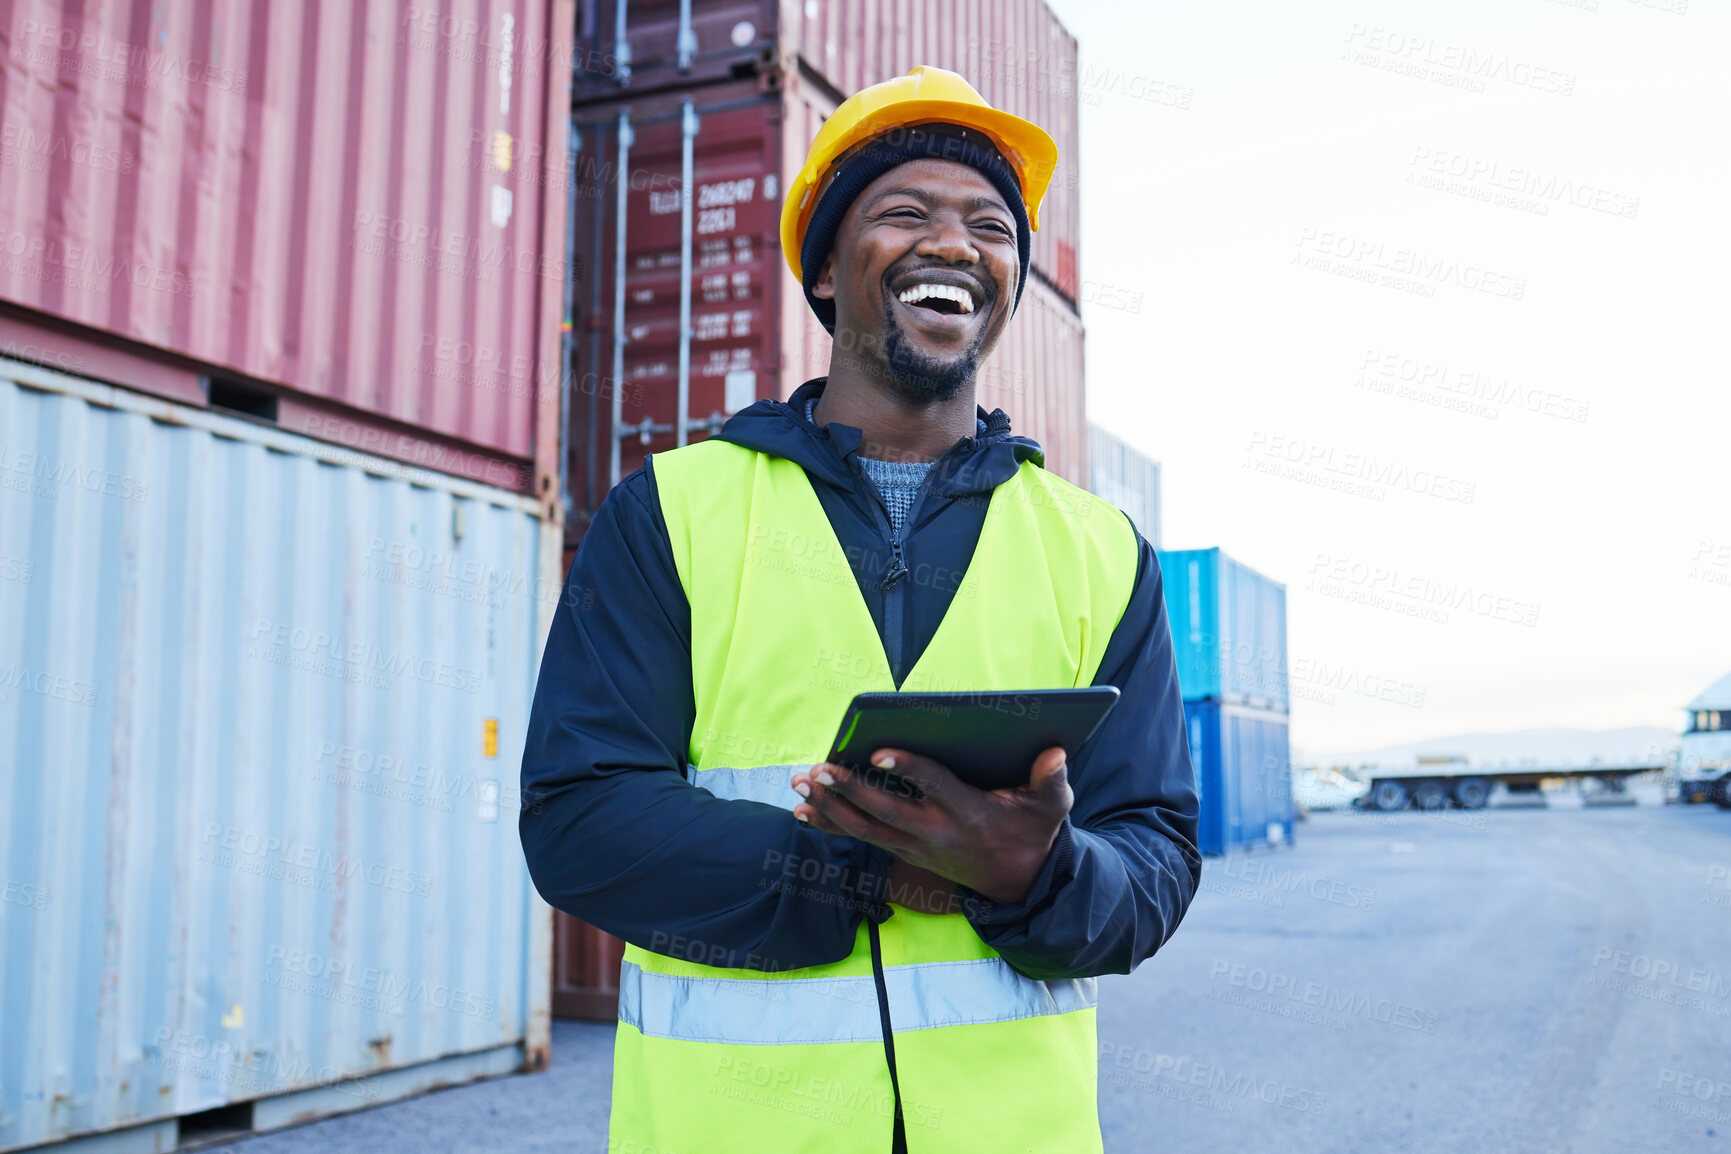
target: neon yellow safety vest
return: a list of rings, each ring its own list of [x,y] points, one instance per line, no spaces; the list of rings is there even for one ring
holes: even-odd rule
[[[690,602],[695,725],[689,753],[694,783],[720,796],[793,807],[790,773],[823,759],[845,708],[856,692],[896,690],[881,641],[845,556],[802,466],[716,439],[653,457],[654,475],[679,577]],[[886,1154],[891,1148],[894,1104],[866,923],[862,921],[851,956],[835,964],[782,972],[717,968],[628,946],[622,969],[609,1154]],[[928,915],[896,906],[878,934],[909,1154],[1082,1154],[1099,1151],[1094,980],[1035,981],[1015,972],[958,914]],[[995,490],[968,571],[932,640],[904,681],[903,690],[1007,691],[1089,685],[1127,604],[1136,575],[1138,546],[1126,518],[1112,506],[1027,462]],[[766,885],[796,885],[782,869],[766,871]]]

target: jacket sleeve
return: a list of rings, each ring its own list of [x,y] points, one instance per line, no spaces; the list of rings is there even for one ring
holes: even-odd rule
[[[1129,604],[1107,648],[1094,684],[1118,686],[1122,697],[1098,733],[1069,763],[1074,804],[1042,871],[1021,904],[999,906],[968,890],[963,907],[980,937],[1026,976],[1046,980],[1128,972],[1152,955],[1175,932],[1200,882],[1202,860],[1197,846],[1198,802],[1158,562],[1151,547],[1139,537],[1139,570]]]
[[[521,839],[532,880],[549,904],[638,946],[658,953],[724,967],[783,970],[837,961],[851,953],[861,916],[878,912],[890,855],[865,843],[805,828],[787,810],[752,801],[720,799],[686,780],[687,751],[694,719],[688,602],[678,578],[649,469],[630,477],[607,497],[585,535],[554,615],[535,692],[522,767]]]

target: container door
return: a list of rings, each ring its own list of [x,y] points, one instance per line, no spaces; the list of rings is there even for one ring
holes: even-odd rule
[[[1254,735],[1246,732],[1245,719],[1235,711],[1222,706],[1219,711],[1220,722],[1221,768],[1225,809],[1225,842],[1228,849],[1240,847],[1254,840],[1247,831],[1247,807],[1254,806],[1256,764]]]
[[[592,511],[615,480],[636,471],[649,453],[677,447],[682,341],[681,276],[684,219],[681,191],[687,98],[695,114],[690,246],[689,404],[685,416],[707,424],[690,430],[690,440],[704,439],[735,411],[778,392],[779,336],[776,314],[780,256],[777,238],[780,208],[778,102],[756,98],[754,87],[725,86],[715,93],[676,93],[622,107],[580,108],[578,118],[589,163],[579,166],[579,202],[597,206],[580,259],[576,299],[585,335],[577,359],[584,403],[573,406],[573,444],[588,444],[592,405],[595,437],[582,470],[592,478],[587,504]],[[624,267],[617,261],[621,110],[628,112],[629,146],[624,153]]]

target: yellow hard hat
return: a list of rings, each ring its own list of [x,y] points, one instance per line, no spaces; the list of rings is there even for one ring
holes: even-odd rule
[[[891,130],[926,123],[945,123],[976,130],[987,137],[1010,165],[1019,183],[1030,229],[1038,229],[1038,208],[1057,165],[1057,147],[1049,134],[1031,122],[991,107],[960,74],[923,64],[903,76],[865,88],[844,101],[818,131],[801,172],[789,185],[781,217],[781,242],[785,258],[796,279],[802,281],[801,251],[808,225],[825,182],[838,161],[858,146]]]

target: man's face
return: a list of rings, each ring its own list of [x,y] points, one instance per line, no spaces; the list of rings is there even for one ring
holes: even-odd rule
[[[973,167],[950,161],[922,159],[896,166],[869,185],[850,207],[812,291],[816,297],[835,301],[837,354],[860,358],[868,372],[917,405],[952,399],[972,384],[981,362],[991,353],[1010,317],[1019,269],[1015,218],[992,183]]]

